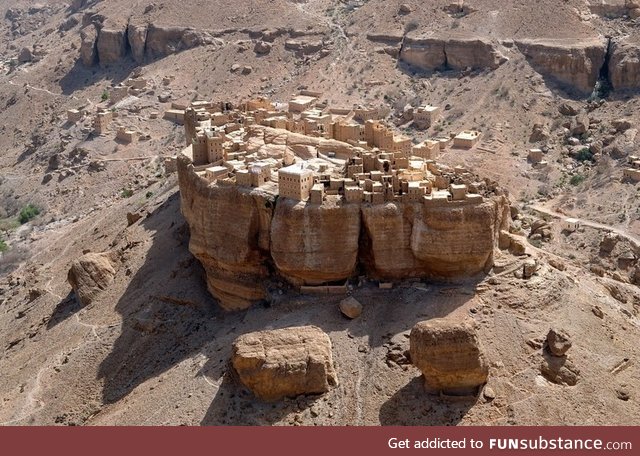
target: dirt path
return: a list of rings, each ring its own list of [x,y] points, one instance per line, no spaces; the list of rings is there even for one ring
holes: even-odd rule
[[[559,213],[538,204],[528,206],[534,211],[551,216],[555,218],[563,219],[572,218],[576,220],[582,225],[601,230],[615,233],[631,242],[636,249],[640,249],[640,239],[622,229],[592,221],[575,217],[570,217],[564,214]]]

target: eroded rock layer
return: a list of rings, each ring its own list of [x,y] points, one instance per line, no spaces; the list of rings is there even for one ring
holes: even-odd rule
[[[206,181],[195,174],[189,159],[181,156],[178,161],[181,196],[181,209],[191,229],[189,249],[202,264],[206,272],[209,291],[217,298],[225,309],[234,310],[248,307],[251,303],[265,298],[265,291],[261,281],[269,275],[266,263],[269,253],[269,233],[272,216],[272,206],[267,195],[239,187],[208,186]]]
[[[488,68],[493,70],[507,60],[499,51],[495,43],[486,38],[465,36],[461,37],[447,37],[425,36],[409,34],[404,40],[399,58],[404,62],[424,70],[430,70],[446,68],[461,70],[467,68],[480,69]]]
[[[188,156],[182,155],[177,159],[183,212],[191,231],[190,250],[202,264],[206,272],[209,290],[225,309],[234,310],[246,308],[254,302],[267,298],[263,282],[273,270],[295,285],[314,285],[346,280],[362,268],[371,278],[391,280],[413,277],[452,279],[478,274],[491,267],[499,232],[506,227],[509,211],[508,200],[502,196],[494,196],[481,203],[447,202],[431,205],[421,203],[347,204],[337,197],[329,198],[321,205],[280,198],[264,189],[211,183],[197,174]]]
[[[589,40],[521,40],[516,43],[518,47],[531,63],[535,70],[561,84],[570,86],[583,93],[591,93],[598,79],[600,71],[604,64],[608,44],[604,38],[594,38]]]

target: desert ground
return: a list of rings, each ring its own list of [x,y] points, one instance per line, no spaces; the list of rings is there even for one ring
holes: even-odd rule
[[[640,72],[633,62],[640,35],[640,5],[632,1],[397,1],[281,0],[246,2],[81,0],[32,2],[0,0],[0,307],[0,425],[638,425],[640,373],[640,183],[622,178],[631,156],[639,156]],[[451,281],[420,279],[396,281],[390,290],[379,289],[377,281],[355,276],[349,293],[364,306],[360,317],[347,320],[338,307],[344,296],[306,296],[277,276],[270,278],[270,299],[239,312],[225,312],[208,292],[203,267],[189,251],[190,228],[181,212],[177,174],[165,172],[164,161],[185,148],[184,127],[162,118],[173,102],[200,100],[241,101],[262,95],[282,104],[303,89],[321,92],[328,103],[338,106],[366,105],[383,108],[390,126],[417,140],[474,128],[484,133],[480,149],[444,149],[437,160],[450,166],[462,165],[506,188],[511,206],[510,232],[527,246],[524,256],[496,248],[492,271]],[[258,400],[239,380],[230,363],[233,340],[247,332],[314,324],[329,335],[339,384],[323,395],[303,395],[271,403]],[[420,372],[408,358],[409,334],[416,322],[443,317],[453,320],[473,319],[489,366],[488,382],[476,395],[466,397],[426,394]],[[468,58],[473,48],[449,55],[444,68],[426,69],[403,61],[403,46],[422,35],[446,40],[472,37],[488,41],[503,58],[495,68],[454,68],[453,58]],[[87,252],[110,252],[114,259],[114,281],[83,307],[66,278],[73,262]],[[549,374],[545,338],[551,328],[562,328],[573,343],[554,376]],[[428,130],[417,130],[407,116],[407,106],[443,106],[442,120]],[[138,75],[148,81],[145,89],[114,104],[108,99],[113,86]],[[93,115],[100,106],[118,113],[109,134],[97,137],[92,130]],[[116,42],[134,29],[133,23],[156,30],[155,40]],[[581,57],[595,40],[602,51],[602,67],[587,69]],[[143,137],[131,145],[114,139],[117,125],[136,128]],[[535,167],[526,159],[530,148],[543,148],[547,167]],[[115,38],[94,54],[91,28]],[[536,260],[537,270],[529,279],[519,274],[525,261]],[[68,122],[66,110],[82,108],[87,114],[77,123]],[[562,229],[565,216],[580,219],[580,228],[571,232]],[[269,42],[269,52],[255,52],[257,42]],[[543,51],[530,51],[529,42],[544,43]],[[616,57],[619,49],[631,50],[624,61]],[[127,213],[142,216],[130,224]],[[20,217],[31,206],[38,213]],[[569,41],[578,51],[564,52]]]

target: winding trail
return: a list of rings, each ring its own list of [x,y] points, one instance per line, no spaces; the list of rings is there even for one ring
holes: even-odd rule
[[[537,212],[548,215],[552,217],[564,220],[568,218],[572,218],[578,221],[581,225],[590,227],[596,229],[615,233],[631,242],[634,246],[635,249],[640,249],[640,238],[637,237],[625,230],[608,225],[576,217],[571,217],[547,208],[539,204],[534,204],[529,206],[530,209]]]

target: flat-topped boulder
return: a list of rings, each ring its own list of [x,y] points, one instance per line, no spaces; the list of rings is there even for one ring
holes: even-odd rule
[[[337,378],[332,359],[331,342],[327,334],[315,326],[303,326],[272,330],[261,331],[241,335],[233,344],[232,364],[242,383],[261,399],[267,401],[275,401],[288,397],[293,397],[303,394],[318,394],[328,392],[332,386],[337,385]]]
[[[412,363],[423,372],[425,383],[425,388],[428,392],[437,393],[441,392],[452,395],[474,395],[480,386],[486,383],[488,375],[488,366],[482,351],[473,322],[468,320],[458,322],[444,318],[419,322],[414,326],[410,334],[410,353]]]

